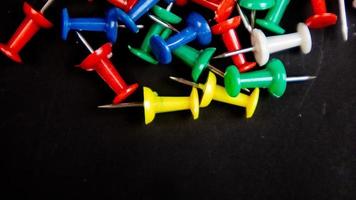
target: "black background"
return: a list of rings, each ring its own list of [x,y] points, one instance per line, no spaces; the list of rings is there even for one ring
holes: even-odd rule
[[[67,42],[60,39],[60,12],[63,7],[69,7],[70,16],[102,16],[110,4],[98,0],[92,4],[83,0],[69,1],[57,1],[45,14],[55,25],[54,29],[41,31],[21,52],[25,64],[21,65],[12,62],[4,56],[0,55],[0,94],[1,172],[1,200],[7,195],[24,199],[44,197],[51,199],[224,199],[356,199],[356,177],[356,105],[355,34],[356,10],[351,8],[351,1],[346,1],[349,21],[349,42],[343,42],[339,22],[336,26],[322,30],[312,30],[313,50],[309,55],[302,55],[297,48],[272,55],[284,62],[289,75],[318,75],[316,80],[299,84],[289,84],[286,94],[280,99],[273,98],[264,89],[254,117],[248,120],[244,118],[244,112],[241,108],[214,102],[207,108],[201,109],[199,120],[193,121],[189,111],[157,115],[152,125],[144,125],[143,109],[99,110],[95,106],[110,103],[115,95],[97,75],[75,67],[88,53],[72,33]],[[190,89],[169,80],[169,75],[189,78],[190,69],[176,59],[172,65],[162,66],[149,65],[130,54],[127,49],[127,44],[140,45],[146,31],[142,30],[137,36],[123,31],[114,47],[112,60],[128,83],[136,82],[150,87],[164,96],[189,94]],[[6,42],[24,17],[21,0],[1,1],[0,14],[1,29],[0,34],[1,42]],[[297,23],[306,19],[311,13],[310,2],[295,0],[290,4],[282,23],[288,32],[294,32]],[[95,49],[107,41],[103,33],[82,33]],[[212,13],[196,5],[190,5],[184,9],[174,6],[173,11],[185,17],[188,10],[199,10],[208,18],[212,18]],[[239,33],[245,47],[249,45],[248,35],[241,25]],[[212,45],[218,47],[218,53],[226,51],[218,35]],[[338,1],[328,1],[328,10],[338,13]],[[229,59],[211,62],[221,69],[231,63]],[[126,101],[142,101],[141,89]],[[31,2],[38,9],[45,3],[41,0]],[[144,18],[141,22],[149,28],[151,22]]]

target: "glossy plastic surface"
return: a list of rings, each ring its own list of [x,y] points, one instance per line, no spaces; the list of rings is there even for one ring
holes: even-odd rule
[[[314,14],[306,20],[306,24],[311,28],[323,28],[336,24],[337,20],[337,16],[335,14],[327,12],[325,0],[311,0],[311,2]]]
[[[169,29],[162,26],[161,24],[156,23],[151,26],[151,27],[146,35],[142,44],[140,48],[139,49],[131,47],[130,44],[128,47],[131,53],[132,53],[138,57],[152,64],[158,64],[158,61],[151,54],[150,40],[152,36],[157,35],[159,35],[162,39],[166,39],[171,35],[172,31],[172,30]],[[165,22],[172,24],[177,24],[179,23],[183,20],[178,16],[169,11],[158,6],[154,6],[152,10],[156,17]]]
[[[304,54],[308,54],[311,50],[312,46],[312,41],[309,29],[304,23],[299,23],[297,26],[297,32],[288,34],[266,37],[262,31],[258,29],[254,29],[251,34],[251,42],[254,49],[254,55],[256,60],[259,65],[264,65],[268,62],[270,54],[278,52],[299,46],[301,50]]]
[[[138,88],[138,84],[133,84],[129,86],[126,83],[118,72],[115,67],[109,59],[108,57],[112,54],[112,43],[105,43],[102,47],[98,49],[93,53],[91,54],[80,64],[78,66],[85,70],[90,71],[95,70],[99,75],[110,87],[117,95],[113,101],[113,104],[119,104],[134,92]]]
[[[121,9],[122,9],[126,12],[130,11],[135,4],[136,4],[138,0],[106,0],[110,3]]]
[[[185,110],[190,110],[195,120],[199,117],[199,98],[198,93],[196,88],[193,88],[189,97],[161,97],[155,92],[153,92],[148,86],[143,88],[144,101],[144,105],[145,123],[146,125],[150,123],[154,120],[156,113],[161,113],[178,111]]]
[[[0,44],[0,51],[14,61],[22,64],[22,60],[19,53],[23,48],[33,37],[41,28],[49,29],[54,25],[50,21],[45,18],[42,13],[38,12],[31,7],[26,1],[23,5],[23,11],[26,16],[25,18],[10,39],[7,44]]]
[[[197,82],[203,71],[205,71],[208,67],[209,62],[211,59],[216,50],[216,48],[207,48],[199,51],[194,48],[187,45],[185,45],[181,47],[174,51],[174,55],[179,58],[186,64],[192,68],[192,72],[191,75],[194,82]]]
[[[137,21],[144,15],[160,1],[158,0],[138,0],[138,1],[131,10],[127,13],[126,13],[122,10],[118,8],[116,8],[115,13],[116,19],[117,19],[122,23],[131,31],[135,33],[136,33],[140,30],[137,28],[136,21]]]
[[[251,10],[265,10],[269,9],[273,7],[275,3],[275,0],[240,0],[239,3],[240,6],[246,9]]]
[[[275,0],[275,4],[268,12],[265,18],[263,19],[256,19],[256,24],[265,29],[277,34],[283,34],[286,32],[285,31],[279,24],[290,2],[290,0]]]
[[[172,52],[176,49],[195,40],[202,45],[207,45],[211,42],[212,38],[210,27],[204,17],[199,14],[195,12],[191,12],[188,16],[186,20],[187,24],[187,27],[176,34],[172,36],[165,41],[165,40],[158,36],[153,36],[150,42],[153,53],[159,62],[163,64],[169,64],[172,60]]]
[[[111,43],[115,43],[117,41],[118,29],[118,25],[116,22],[116,17],[113,12],[113,9],[109,10],[108,11],[105,18],[70,18],[68,12],[66,8],[62,10],[62,39],[66,41],[69,31],[74,30],[82,31],[86,31],[105,32],[108,39]]]
[[[213,11],[214,11],[215,15],[214,19],[216,20],[214,21],[220,22],[225,20],[230,16],[236,5],[236,0],[192,0],[192,1]]]
[[[224,43],[227,48],[228,51],[236,51],[242,49],[242,47],[240,43],[239,38],[235,29],[237,29],[240,24],[240,17],[238,16],[225,21],[219,23],[215,25],[210,29],[212,29],[212,33],[216,35],[221,34]],[[251,70],[252,68],[256,66],[256,62],[250,62],[246,61],[244,54],[240,54],[232,56],[232,60],[233,60],[235,66],[237,66],[240,72],[243,72]]]
[[[200,107],[207,107],[212,101],[213,100],[229,104],[238,106],[243,107],[246,109],[246,118],[251,118],[253,115],[256,109],[258,103],[259,97],[259,88],[257,88],[253,91],[251,95],[249,96],[245,94],[241,93],[235,97],[230,97],[227,92],[226,92],[224,87],[217,85],[217,80],[215,75],[211,72],[210,71],[207,80],[205,84],[199,84],[199,88],[203,91]]]
[[[225,83],[225,88],[227,92],[230,96],[235,97],[240,93],[241,88],[268,88],[268,90],[273,96],[277,97],[281,97],[284,93],[286,89],[286,72],[283,64],[280,60],[276,59],[272,59],[272,60],[268,62],[265,69],[251,72],[244,73],[240,74],[237,69],[233,66],[229,66],[226,70],[224,81]]]

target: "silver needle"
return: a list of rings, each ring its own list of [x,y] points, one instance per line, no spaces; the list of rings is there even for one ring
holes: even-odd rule
[[[297,77],[287,77],[286,80],[288,82],[299,82],[311,80],[318,78],[315,76],[299,76]]]
[[[84,37],[77,31],[76,32],[77,35],[81,41],[86,47],[90,52],[91,53],[95,52],[94,51],[93,49]]]
[[[41,9],[40,12],[43,14],[54,1],[55,0],[48,0],[45,4]]]
[[[252,28],[248,19],[241,9],[242,8],[238,5],[240,4],[235,4],[237,5],[237,9],[243,23],[245,28],[250,32],[252,31]]]
[[[249,52],[254,51],[254,47],[249,47],[251,48],[248,48],[240,50],[230,52],[221,54],[217,56],[213,57],[213,59],[224,58],[229,57],[243,53],[245,53]]]
[[[339,0],[339,7],[341,20],[342,26],[342,33],[344,41],[347,41],[348,39],[348,27],[346,14],[345,7],[345,0]]]
[[[134,102],[130,103],[124,103],[113,105],[115,104],[110,104],[106,105],[98,106],[98,108],[105,109],[109,109],[122,108],[137,107],[142,107],[144,106],[143,103],[139,102]]]
[[[148,15],[152,20],[160,24],[165,27],[170,29],[176,32],[178,32],[180,31],[176,29],[176,28],[169,24],[164,22],[157,18],[153,15]]]

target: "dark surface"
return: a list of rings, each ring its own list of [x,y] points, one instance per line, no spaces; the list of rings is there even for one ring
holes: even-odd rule
[[[193,121],[189,111],[157,115],[153,123],[148,126],[144,125],[143,111],[139,108],[116,110],[98,110],[95,106],[109,103],[115,95],[95,73],[89,73],[75,67],[88,53],[72,33],[67,41],[60,40],[59,14],[62,7],[68,7],[72,16],[103,16],[103,12],[109,5],[104,2],[68,1],[57,1],[45,15],[54,22],[56,27],[48,31],[41,31],[23,50],[21,55],[26,64],[20,65],[13,63],[1,54],[0,85],[0,99],[1,167],[1,181],[3,186],[0,198],[4,200],[6,195],[23,199],[44,197],[54,199],[203,199],[356,199],[356,169],[356,74],[355,33],[356,11],[350,7],[351,1],[347,1],[348,9],[350,39],[346,44],[342,41],[340,25],[323,30],[312,30],[314,50],[305,56],[296,49],[272,55],[285,63],[289,75],[318,75],[315,81],[299,84],[290,84],[285,95],[277,100],[263,90],[257,110],[253,118],[249,120],[245,119],[243,109],[215,102],[201,111],[199,120]],[[177,61],[167,66],[151,66],[129,54],[126,47],[129,42],[139,46],[146,31],[142,31],[137,37],[126,32],[121,35],[114,49],[113,62],[128,83],[138,82],[154,89],[162,95],[188,95],[191,89],[170,81],[167,77],[171,75],[189,78],[189,68]],[[1,1],[0,13],[1,29],[0,34],[1,42],[7,41],[23,18],[21,0]],[[309,1],[294,0],[291,4],[282,23],[289,32],[294,32],[297,21],[303,21],[310,13]],[[106,41],[103,34],[83,33],[95,49]],[[215,37],[213,46],[219,46],[219,53],[225,51],[219,36]],[[227,59],[213,63],[222,69],[232,62]],[[337,1],[328,1],[330,11],[338,13]],[[141,90],[127,101],[142,101]],[[240,27],[242,41],[248,46],[248,35]],[[44,1],[33,1],[29,1],[39,9]],[[174,7],[173,11],[185,15],[180,8]],[[200,8],[191,5],[185,10]],[[211,13],[207,11],[205,16],[211,18]]]

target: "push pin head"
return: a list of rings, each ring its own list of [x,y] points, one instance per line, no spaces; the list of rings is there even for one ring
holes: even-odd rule
[[[148,124],[150,123],[154,120],[156,113],[170,112],[173,111],[189,109],[189,111],[190,109],[194,119],[197,119],[199,116],[199,98],[198,93],[196,88],[192,89],[190,97],[159,97],[157,93],[152,91],[150,88],[144,87],[144,103],[145,123]]]
[[[335,14],[327,12],[325,0],[311,0],[312,7],[314,12],[314,15],[310,17],[306,20],[306,24],[311,28],[323,28],[332,25],[336,24],[337,18],[337,17]]]
[[[138,0],[106,0],[110,3],[114,5],[119,8],[123,9],[126,12],[130,11],[135,4],[136,4]]]
[[[239,2],[240,6],[246,9],[251,10],[266,10],[273,7],[275,3],[275,0],[240,0]]]
[[[152,64],[157,64],[158,62],[151,54],[150,39],[151,39],[153,35],[159,35],[164,39],[168,38],[171,34],[172,30],[166,28],[162,25],[158,23],[152,25],[145,38],[141,46],[141,48],[134,48],[129,45],[128,47],[131,53],[132,53],[138,57]],[[158,6],[154,6],[152,10],[153,14],[163,22],[166,22],[170,24],[177,24],[181,22],[183,19],[169,11],[170,7],[169,5],[166,9]]]
[[[22,64],[22,60],[19,53],[23,48],[41,28],[49,29],[54,25],[44,17],[43,13],[54,0],[49,0],[41,10],[41,13],[35,10],[26,2],[24,2],[23,7],[23,11],[26,16],[16,31],[7,44],[0,44],[0,51],[14,61]]]
[[[153,7],[157,4],[159,0],[139,0],[132,8],[128,13],[126,13],[122,10],[118,8],[115,9],[115,13],[116,19],[117,19],[122,23],[131,31],[135,33],[139,32],[139,29],[137,28],[136,21],[138,20],[145,14]]]
[[[163,40],[160,36],[153,36],[150,41],[151,47],[153,52],[156,57],[161,63],[166,64],[170,63],[172,59],[172,54],[171,52],[180,47],[196,39],[201,45],[206,45],[210,43],[212,39],[211,32],[210,28],[207,21],[199,13],[193,12],[188,15],[187,20],[187,27],[179,33],[167,39],[167,41]]]
[[[252,92],[250,96],[241,93],[236,97],[230,97],[222,86],[217,85],[217,80],[215,75],[211,72],[209,72],[207,80],[205,84],[197,84],[186,80],[181,78],[171,77],[171,79],[184,84],[201,89],[203,93],[201,100],[200,107],[207,107],[213,100],[229,104],[245,107],[246,111],[246,118],[251,118],[255,111],[258,103],[259,97],[259,88],[257,88]]]
[[[279,24],[287,7],[290,2],[290,0],[274,0],[276,1],[275,6],[272,7],[268,12],[265,18],[266,19],[258,19],[256,20],[256,24],[265,29],[277,34],[283,34],[286,32],[285,31]]]
[[[210,68],[209,62],[211,59],[216,50],[216,48],[207,48],[200,51],[193,48],[187,45],[183,45],[185,46],[180,47],[174,51],[174,55],[181,59],[182,61],[192,68],[192,72],[191,75],[194,82],[198,81],[199,77],[201,76],[202,72],[208,68]]]

